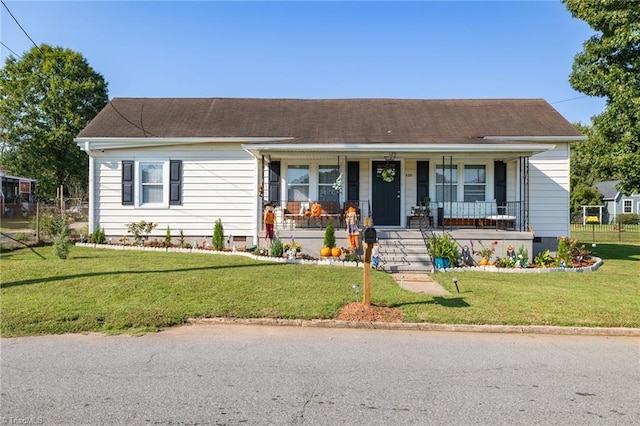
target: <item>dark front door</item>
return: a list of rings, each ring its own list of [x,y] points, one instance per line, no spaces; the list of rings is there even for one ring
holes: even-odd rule
[[[372,165],[372,216],[373,226],[400,226],[401,181],[400,162],[396,161],[389,162],[383,161],[374,161]],[[395,172],[392,182],[388,177],[386,182],[384,178],[384,170],[389,167]]]

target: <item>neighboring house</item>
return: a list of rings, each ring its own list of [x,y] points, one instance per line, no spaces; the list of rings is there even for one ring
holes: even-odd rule
[[[225,231],[237,241],[258,244],[262,236],[262,214],[265,201],[277,206],[278,228],[295,229],[309,225],[302,214],[314,202],[322,203],[327,218],[337,218],[348,205],[356,205],[361,216],[370,217],[377,228],[405,228],[408,224],[411,209],[427,197],[436,218],[434,226],[468,227],[497,226],[553,246],[557,237],[569,234],[569,144],[586,138],[543,99],[431,100],[395,99],[328,99],[324,100],[197,98],[115,98],[76,136],[78,146],[89,154],[90,230],[99,224],[109,236],[119,237],[126,234],[126,224],[143,220],[159,223],[156,233],[161,237],[168,225],[176,236],[180,229],[190,240],[211,237],[215,220],[222,219]]]
[[[29,211],[29,206],[36,201],[36,180],[22,177],[10,176],[6,175],[4,171],[0,170],[1,185],[0,196],[0,211],[4,217],[12,217],[18,214],[26,216]]]
[[[613,223],[619,214],[629,214],[631,213],[640,215],[640,194],[625,195],[615,188],[620,181],[605,181],[595,184],[594,186],[602,195],[601,199],[604,205],[603,218],[603,223]]]

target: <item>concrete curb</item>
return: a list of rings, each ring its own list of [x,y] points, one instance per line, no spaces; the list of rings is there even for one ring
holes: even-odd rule
[[[253,325],[333,328],[390,330],[425,331],[456,332],[493,333],[518,334],[572,335],[577,336],[606,336],[629,337],[640,337],[640,328],[592,327],[529,326],[505,325],[480,325],[456,324],[410,323],[360,322],[333,320],[297,320],[262,318],[250,319],[227,318],[201,318],[187,320],[187,324],[210,325],[228,324],[233,325]]]

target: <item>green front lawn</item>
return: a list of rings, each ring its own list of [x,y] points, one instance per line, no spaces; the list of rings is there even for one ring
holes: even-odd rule
[[[355,300],[352,284],[362,285],[362,270],[357,268],[269,263],[238,256],[111,250],[74,247],[67,261],[56,259],[51,246],[34,249],[44,256],[44,260],[28,249],[0,253],[1,267],[0,297],[2,337],[56,333],[96,331],[112,333],[149,331],[184,323],[187,318],[210,317],[317,319],[335,317],[342,306]],[[371,271],[372,303],[402,308],[405,322],[632,327],[640,327],[640,245],[599,244],[595,252],[606,261],[597,272],[589,273],[504,274],[480,272],[439,273],[432,276],[451,292],[452,296],[438,297],[404,291],[385,272]],[[451,279],[457,277],[461,293],[457,294]]]

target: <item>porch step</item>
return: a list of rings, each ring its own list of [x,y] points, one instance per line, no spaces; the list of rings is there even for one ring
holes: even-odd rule
[[[417,230],[402,229],[400,230],[386,230],[382,229],[377,231],[377,236],[380,243],[380,262],[379,267],[384,270],[391,273],[400,272],[433,272],[434,268],[432,260],[427,251],[421,232]]]

